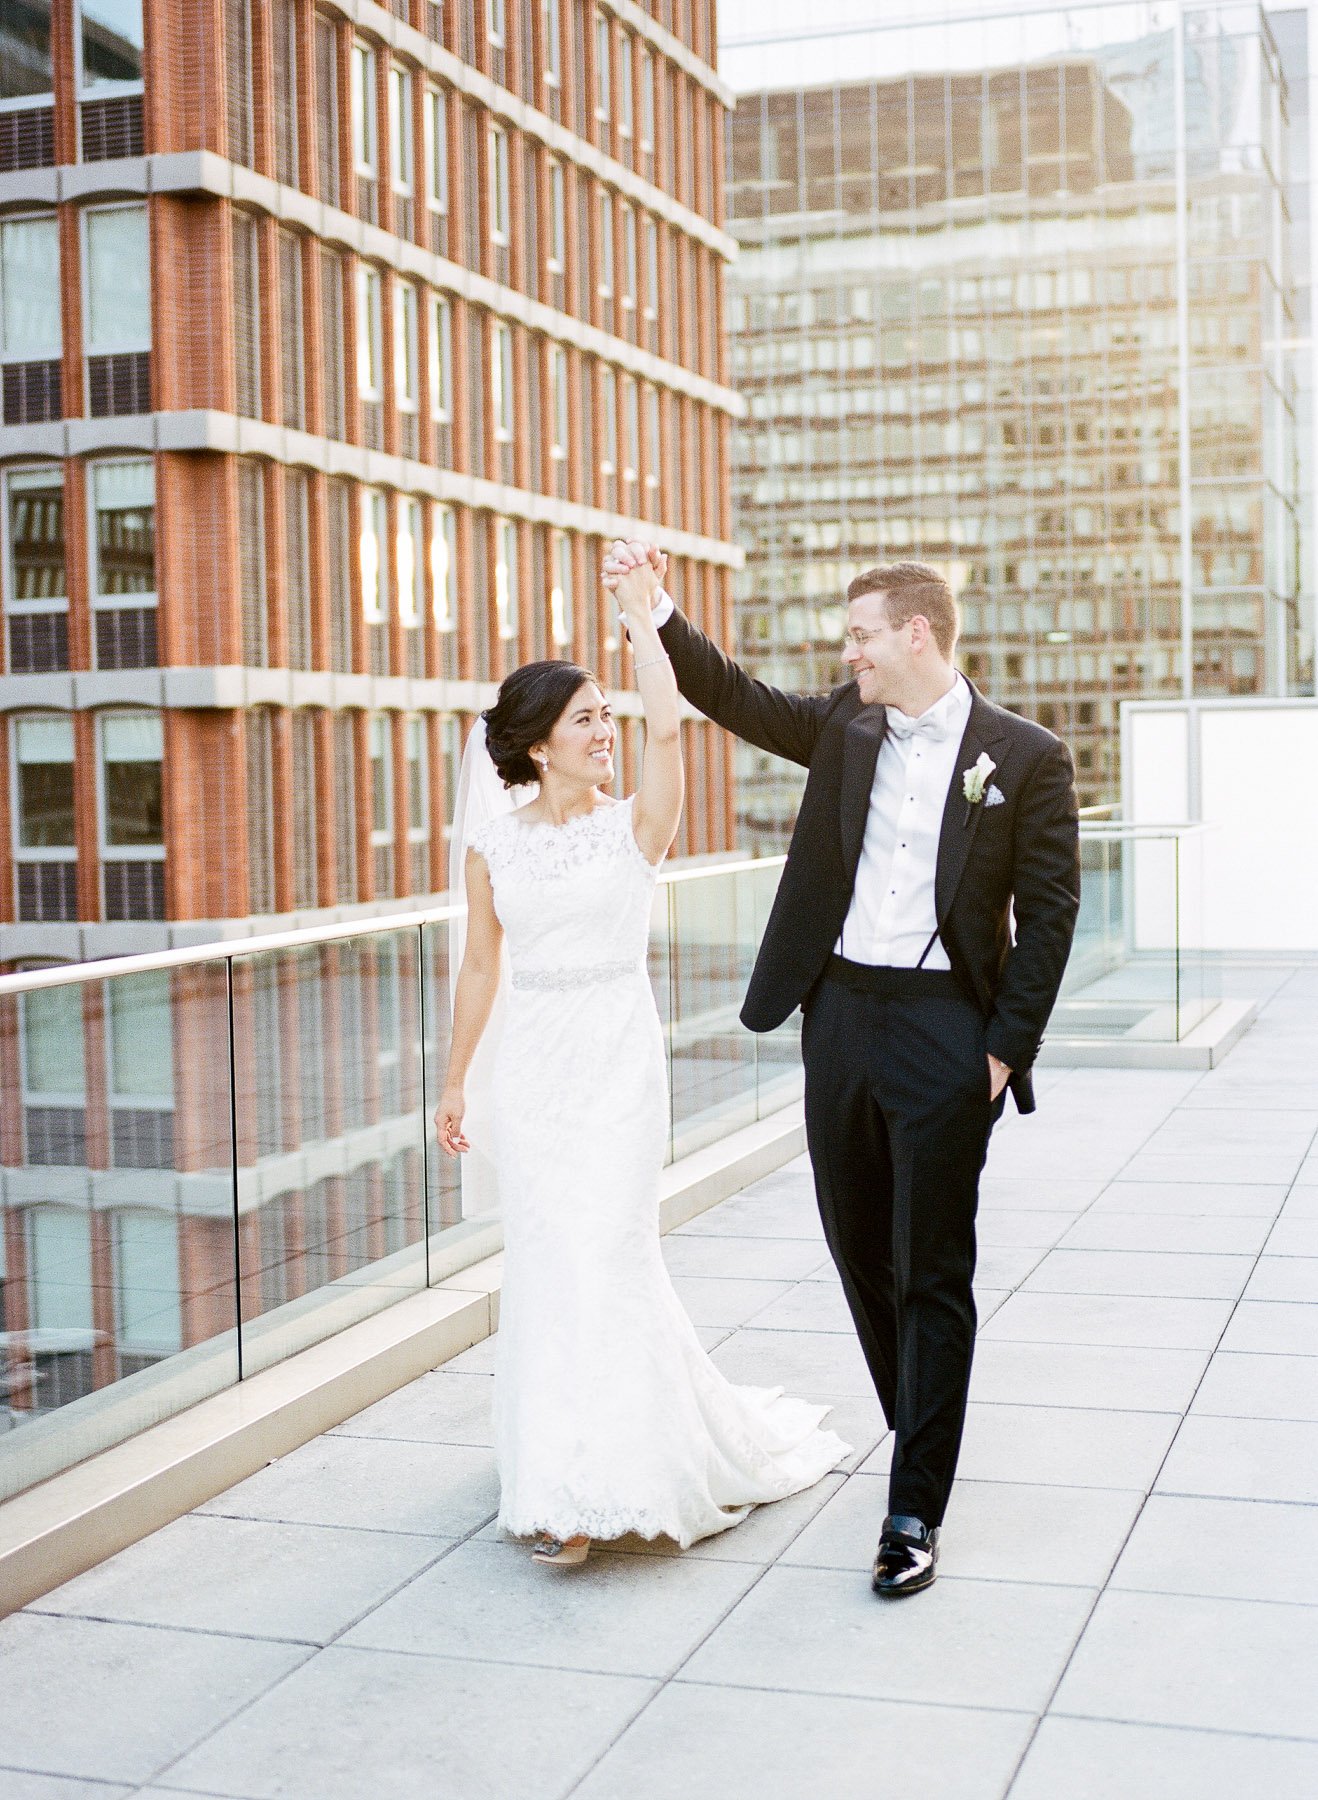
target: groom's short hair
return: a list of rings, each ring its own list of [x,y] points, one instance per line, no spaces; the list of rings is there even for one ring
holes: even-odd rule
[[[900,562],[876,567],[855,577],[846,589],[848,602],[870,593],[882,593],[887,620],[895,628],[900,628],[918,615],[927,618],[940,652],[948,661],[952,658],[960,628],[959,610],[947,581],[932,567],[916,562]]]

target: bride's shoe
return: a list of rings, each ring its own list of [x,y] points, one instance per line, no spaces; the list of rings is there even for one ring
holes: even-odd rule
[[[532,1554],[532,1561],[561,1566],[575,1566],[586,1562],[591,1546],[589,1535],[564,1541],[546,1535],[538,1543]]]

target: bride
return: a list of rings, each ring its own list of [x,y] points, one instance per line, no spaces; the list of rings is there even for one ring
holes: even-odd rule
[[[645,965],[657,871],[676,834],[683,798],[679,698],[674,676],[650,614],[655,570],[646,564],[607,583],[624,608],[648,733],[639,791],[620,803],[610,797],[616,726],[596,678],[566,662],[534,662],[511,673],[468,742],[467,760],[490,758],[505,789],[539,783],[528,803],[479,824],[466,840],[467,937],[455,994],[450,1061],[436,1119],[441,1144],[451,1156],[473,1148],[464,1132],[472,1061],[499,999],[504,938],[513,973],[496,1054],[490,1143],[506,1237],[495,1390],[495,1431],[501,1486],[500,1524],[510,1535],[536,1538],[535,1559],[564,1565],[584,1562],[592,1540],[668,1536],[682,1546],[735,1525],[757,1503],[780,1499],[812,1485],[849,1454],[849,1446],[819,1425],[829,1408],[782,1397],[782,1389],[734,1388],[711,1364],[668,1279],[658,1234],[658,1185],[668,1130],[668,1090],[661,1027]],[[466,764],[459,792],[473,787]]]

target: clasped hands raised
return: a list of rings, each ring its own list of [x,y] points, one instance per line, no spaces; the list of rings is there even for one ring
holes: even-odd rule
[[[615,539],[603,563],[601,571],[602,584],[624,608],[636,607],[639,611],[654,605],[667,572],[667,555],[657,545],[639,540]]]

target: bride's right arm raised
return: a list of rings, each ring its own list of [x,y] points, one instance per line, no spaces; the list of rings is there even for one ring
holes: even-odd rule
[[[495,911],[489,871],[483,855],[468,850],[464,872],[468,911],[465,948],[455,990],[451,1047],[444,1087],[435,1117],[440,1144],[448,1154],[455,1156],[471,1147],[460,1129],[466,1108],[465,1085],[469,1069],[494,1005],[500,982],[503,931]]]

